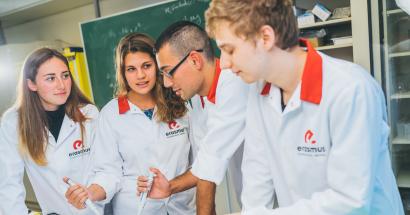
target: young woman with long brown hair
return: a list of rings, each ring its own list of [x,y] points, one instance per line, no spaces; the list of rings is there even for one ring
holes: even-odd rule
[[[99,148],[96,152],[94,169],[95,177],[88,188],[78,186],[74,186],[67,191],[68,200],[78,207],[83,209],[83,202],[88,198],[94,201],[108,202],[112,199],[114,214],[135,214],[141,205],[137,192],[137,177],[148,173],[150,167],[155,167],[161,170],[167,178],[171,179],[185,172],[189,169],[192,148],[189,139],[189,122],[187,114],[187,109],[185,102],[162,85],[162,78],[157,67],[153,49],[154,41],[148,36],[138,33],[132,33],[122,38],[116,49],[117,89],[116,97],[112,100],[102,109],[99,119],[96,140]],[[188,215],[196,213],[194,202],[195,190],[193,189],[172,196],[162,200],[149,200],[144,208],[143,214],[181,214]]]
[[[61,179],[66,176],[79,183],[87,183],[90,166],[90,154],[94,150],[92,142],[95,120],[98,115],[98,110],[79,90],[72,78],[66,58],[56,50],[47,48],[41,48],[29,55],[24,64],[18,90],[18,97],[14,106],[7,110],[2,117],[0,135],[0,214],[27,214],[28,210],[25,204],[25,189],[23,183],[23,174],[25,169],[30,180],[43,214],[92,214],[90,210],[81,211],[67,203],[64,194],[68,187]]]

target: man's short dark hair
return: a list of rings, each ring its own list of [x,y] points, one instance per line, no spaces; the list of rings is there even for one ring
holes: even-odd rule
[[[195,50],[202,49],[205,56],[208,60],[212,61],[214,57],[214,52],[212,48],[211,41],[205,30],[196,24],[188,21],[179,21],[174,23],[169,26],[161,33],[156,42],[155,46],[155,50],[159,51],[164,45],[169,44],[173,51],[181,57],[185,55],[189,52]]]

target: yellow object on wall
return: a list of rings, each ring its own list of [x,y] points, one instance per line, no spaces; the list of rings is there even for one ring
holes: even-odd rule
[[[91,83],[87,69],[84,55],[83,48],[79,47],[67,47],[69,48],[64,48],[64,52],[63,53],[65,57],[67,57],[69,64],[70,70],[75,81],[77,85],[83,93],[87,98],[94,102],[92,90]]]

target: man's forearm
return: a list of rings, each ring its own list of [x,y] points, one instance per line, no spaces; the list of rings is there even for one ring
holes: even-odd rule
[[[196,197],[197,197],[196,201],[197,207],[197,215],[214,215],[216,214],[215,209],[215,198],[216,184],[212,182],[204,180],[199,179],[198,183],[197,184],[197,193]]]
[[[178,176],[170,181],[170,186],[171,194],[182,192],[196,186],[198,181],[198,177],[194,176],[189,170],[183,174],[179,176]]]

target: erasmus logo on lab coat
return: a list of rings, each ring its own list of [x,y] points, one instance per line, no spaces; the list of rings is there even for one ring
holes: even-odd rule
[[[176,121],[170,121],[168,124],[169,129],[175,129],[180,127],[177,123]]]
[[[311,156],[325,156],[326,154],[326,149],[324,146],[320,146],[320,145],[315,138],[315,136],[313,132],[309,129],[305,132],[304,137],[304,144],[300,145],[297,146],[297,148],[298,154],[302,155]]]
[[[69,158],[74,158],[85,155],[90,153],[90,147],[83,147],[83,141],[81,140],[78,140],[74,141],[72,146],[73,146],[74,151],[68,154]]]
[[[166,133],[165,134],[167,138],[175,137],[176,136],[183,135],[185,133],[185,129],[184,127],[180,128],[181,126],[175,121],[171,121],[168,123],[168,127],[170,131],[166,131]]]

